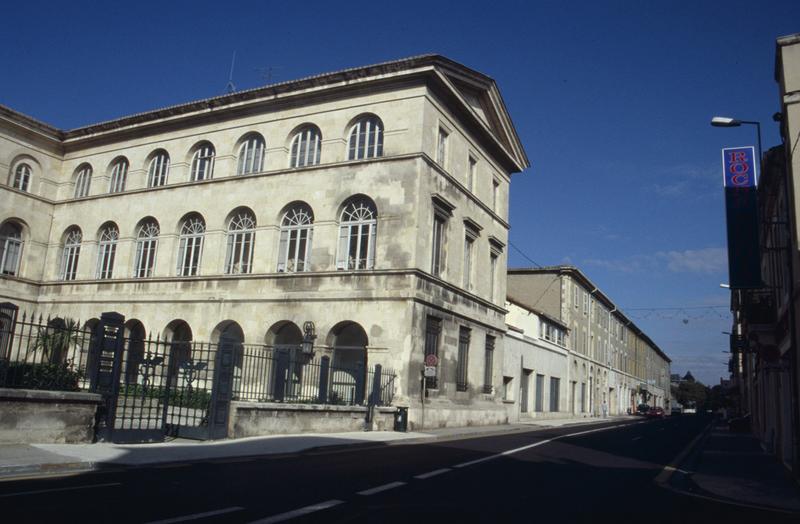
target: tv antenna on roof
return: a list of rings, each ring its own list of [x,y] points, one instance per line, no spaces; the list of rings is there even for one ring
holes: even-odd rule
[[[236,51],[234,50],[233,52],[228,82],[226,86],[226,90],[228,94],[235,92],[237,90],[235,85],[233,81],[233,71],[234,71]]]

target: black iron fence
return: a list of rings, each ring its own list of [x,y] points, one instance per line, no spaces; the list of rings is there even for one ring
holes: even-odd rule
[[[241,401],[332,404],[339,405],[391,405],[394,397],[396,373],[379,365],[369,367],[364,364],[365,350],[361,360],[352,358],[352,351],[348,351],[347,362],[338,362],[336,349],[320,348],[311,356],[303,354],[300,347],[235,344],[232,399]],[[117,419],[123,428],[141,428],[156,424],[158,420],[179,425],[201,424],[211,401],[218,344],[193,341],[178,341],[130,334],[124,338],[124,349],[119,376]],[[92,326],[67,318],[19,314],[13,304],[0,304],[0,387],[69,391],[92,390],[92,370],[97,366],[91,362],[90,346],[95,335]]]
[[[235,357],[237,361],[234,376],[233,398],[237,400],[264,402],[280,402],[355,405],[365,404],[378,405],[390,405],[393,400],[396,374],[392,371],[379,365],[369,368],[358,362],[345,365],[335,363],[337,358],[326,355],[309,356],[302,353],[299,347],[282,347],[243,345],[239,354]]]
[[[89,389],[87,370],[92,332],[81,326],[80,322],[67,319],[22,314],[18,316],[16,309],[9,308],[6,303],[0,306],[0,387],[46,390],[77,391]]]

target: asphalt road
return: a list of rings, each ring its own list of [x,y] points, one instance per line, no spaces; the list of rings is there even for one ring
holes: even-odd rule
[[[685,416],[658,420],[571,427],[427,444],[406,444],[367,449],[160,466],[123,471],[109,470],[74,476],[0,483],[0,522],[373,522],[535,522],[556,519],[560,522],[682,522],[792,522],[788,516],[728,505],[677,493],[656,485],[654,479],[710,422],[705,416]]]

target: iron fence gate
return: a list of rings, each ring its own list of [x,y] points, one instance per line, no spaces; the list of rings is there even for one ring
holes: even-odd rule
[[[104,395],[104,405],[99,418],[97,432],[98,439],[116,442],[149,442],[162,440],[167,436],[201,439],[226,438],[227,432],[228,412],[232,393],[234,357],[238,343],[223,336],[219,344],[124,336],[124,318],[114,313],[103,315],[94,333],[90,359],[96,365],[90,370],[92,389]]]

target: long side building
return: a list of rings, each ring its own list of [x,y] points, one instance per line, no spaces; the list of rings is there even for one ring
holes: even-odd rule
[[[517,412],[541,416],[548,412],[584,416],[596,416],[603,414],[603,403],[609,414],[623,414],[634,411],[640,403],[669,409],[670,393],[670,359],[648,336],[620,311],[608,296],[597,288],[582,271],[572,265],[527,269],[508,269],[508,317],[509,331],[506,340],[506,370],[505,383],[517,382],[521,397]],[[531,351],[539,356],[525,358]]]

